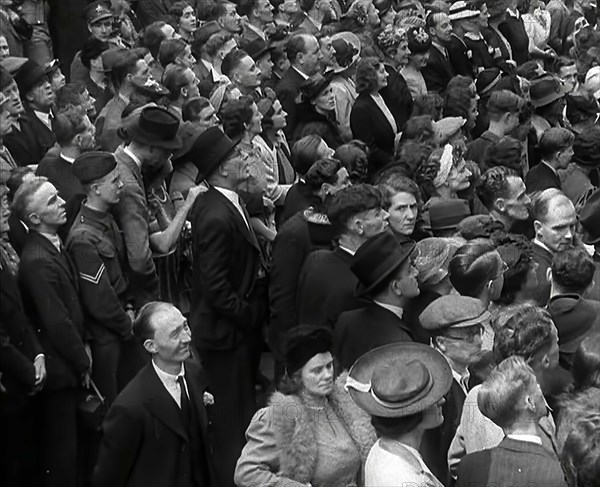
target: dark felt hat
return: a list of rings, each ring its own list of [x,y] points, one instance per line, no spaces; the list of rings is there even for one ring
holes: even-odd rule
[[[545,75],[533,81],[530,88],[531,102],[535,108],[546,106],[565,96],[566,92],[561,82],[554,75]]]
[[[451,200],[442,200],[432,203],[429,209],[430,226],[427,228],[433,231],[449,230],[456,229],[458,225],[462,220],[471,215],[471,212],[467,201],[460,199],[453,199]]]
[[[117,164],[116,159],[113,153],[101,151],[92,151],[90,152],[84,153],[77,157],[73,164],[73,171],[77,178],[85,185],[101,179],[114,170]]]
[[[600,127],[594,126],[578,134],[575,138],[573,145],[573,154],[572,161],[583,166],[592,167],[600,167]]]
[[[386,231],[372,237],[359,247],[353,258],[351,268],[352,272],[356,275],[359,281],[356,291],[356,295],[364,295],[369,293],[393,274],[414,252],[416,245],[414,241],[410,240],[401,242],[389,232]]]
[[[600,189],[597,189],[587,200],[579,215],[579,221],[584,231],[583,237],[582,239],[585,244],[592,245],[596,244],[600,242]]]
[[[441,353],[429,346],[420,343],[398,342],[373,349],[357,359],[349,372],[346,387],[351,397],[358,406],[371,415],[383,417],[404,417],[423,412],[438,402],[449,391],[452,381],[451,367]]]
[[[161,107],[150,106],[145,108],[141,111],[138,123],[128,128],[126,132],[127,137],[135,141],[149,146],[175,150],[181,147],[181,141],[178,132],[180,122],[176,115]]]
[[[240,48],[244,51],[255,61],[259,60],[261,57],[270,52],[271,47],[270,44],[259,37],[255,39],[250,41],[244,41],[240,40]]]
[[[12,83],[14,79],[12,75],[4,67],[0,67],[0,91],[4,90],[6,88]]]
[[[495,67],[493,68],[487,68],[480,72],[476,80],[476,88],[479,95],[484,95],[492,91],[502,78],[502,73],[500,69]]]
[[[19,90],[23,95],[27,93],[37,85],[46,80],[46,74],[43,67],[34,61],[30,60],[27,60],[14,76],[16,82],[19,88]]]
[[[53,59],[45,64],[44,67],[44,71],[46,75],[50,75],[52,73],[56,70],[60,68],[61,64],[59,60],[57,59]]]
[[[304,367],[307,362],[316,355],[320,353],[330,352],[332,349],[332,335],[330,330],[323,327],[319,327],[302,325],[290,329],[287,335],[285,350],[285,366],[286,372],[290,377],[297,371]]]
[[[317,73],[305,80],[301,87],[301,90],[304,100],[313,100],[318,97],[320,93],[327,88],[330,84],[332,79],[332,74],[328,73],[324,75],[319,73]]]
[[[196,139],[187,155],[188,159],[195,163],[198,169],[198,180],[200,181],[214,172],[214,171],[236,147],[237,143],[233,141],[218,127],[212,127],[200,134]]]
[[[88,4],[84,11],[85,16],[87,24],[93,24],[101,20],[108,18],[112,18],[113,14],[110,9],[110,4],[104,1],[99,1]]]

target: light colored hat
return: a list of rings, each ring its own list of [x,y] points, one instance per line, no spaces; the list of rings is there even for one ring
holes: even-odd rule
[[[448,267],[449,263],[457,249],[463,244],[457,240],[452,238],[429,237],[417,242],[417,246],[418,256],[415,260],[414,265],[418,272],[417,280],[420,288],[427,288],[435,285],[441,282],[449,273]]]
[[[595,66],[590,69],[587,73],[585,79],[584,85],[587,90],[598,100],[600,100],[600,66]]]
[[[422,327],[433,334],[438,334],[448,328],[463,328],[483,324],[489,322],[491,316],[482,301],[474,297],[455,295],[446,295],[435,299],[421,314],[419,318]]]
[[[472,9],[470,4],[462,0],[460,0],[451,4],[449,11],[449,17],[451,21],[455,21],[465,19],[469,19],[476,18],[480,16],[480,11]]]

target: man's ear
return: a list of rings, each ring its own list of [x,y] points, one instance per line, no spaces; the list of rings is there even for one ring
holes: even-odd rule
[[[220,164],[218,168],[219,174],[224,177],[226,177],[228,176],[228,172],[224,164]]]
[[[505,198],[499,198],[495,201],[494,205],[500,213],[504,213],[506,208],[506,203],[504,199]]]
[[[183,87],[182,89],[181,87],[181,95],[185,98],[187,98],[189,94],[188,88],[187,87]]]
[[[537,237],[538,232],[542,231],[541,230],[542,224],[539,220],[534,220],[534,229]]]
[[[146,339],[143,344],[144,348],[150,353],[153,354],[157,353],[158,350],[156,345],[154,341],[150,339]]]

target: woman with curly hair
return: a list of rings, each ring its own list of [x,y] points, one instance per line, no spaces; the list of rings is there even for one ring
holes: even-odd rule
[[[172,23],[182,40],[190,44],[194,41],[194,32],[198,26],[196,15],[194,8],[187,0],[179,0],[174,2],[169,9],[169,14],[172,19]]]
[[[370,449],[377,439],[370,422],[370,417],[356,406],[344,388],[346,373],[335,380],[333,361],[331,332],[326,329],[307,326],[299,326],[289,333],[285,355],[285,373],[278,391],[271,396],[268,407],[259,410],[254,416],[246,433],[247,442],[237,463],[234,479],[238,487],[292,486],[337,487],[349,487],[360,485],[361,471]]]
[[[367,57],[360,60],[357,68],[356,85],[358,96],[352,108],[350,121],[353,137],[362,140],[370,147],[369,164],[369,175],[372,175],[392,161],[392,157],[394,152],[395,140],[398,129],[395,119],[379,91],[387,86],[388,74],[383,63],[376,57]]]
[[[379,48],[383,54],[385,68],[388,75],[388,85],[379,91],[393,115],[400,130],[404,127],[405,123],[412,114],[413,102],[412,96],[406,81],[399,71],[408,61],[408,42],[405,30],[392,26],[388,26],[381,32],[377,38],[377,43]]]
[[[446,90],[444,106],[444,117],[463,117],[466,121],[464,128],[465,133],[469,134],[475,126],[478,113],[478,104],[479,96],[474,81],[469,77],[458,75],[451,79]]]
[[[304,101],[297,106],[297,122],[293,137],[294,140],[298,140],[307,135],[314,134],[318,135],[323,138],[329,147],[335,149],[343,143],[339,126],[335,117],[335,98],[331,84],[332,74],[324,75],[317,73],[306,80],[301,87],[301,91]]]
[[[431,38],[424,28],[420,27],[412,27],[407,31],[408,42],[408,46],[410,53],[407,64],[402,69],[400,73],[405,79],[411,94],[413,100],[428,93],[427,87],[421,71],[427,64],[429,57],[429,49],[432,43]]]

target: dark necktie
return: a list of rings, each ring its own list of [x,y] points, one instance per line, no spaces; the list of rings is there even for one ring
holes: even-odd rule
[[[192,414],[190,401],[186,392],[185,384],[183,376],[178,376],[177,381],[180,387],[181,394],[180,398],[181,410],[182,415],[186,429],[190,430],[189,429],[191,425],[191,416]]]

